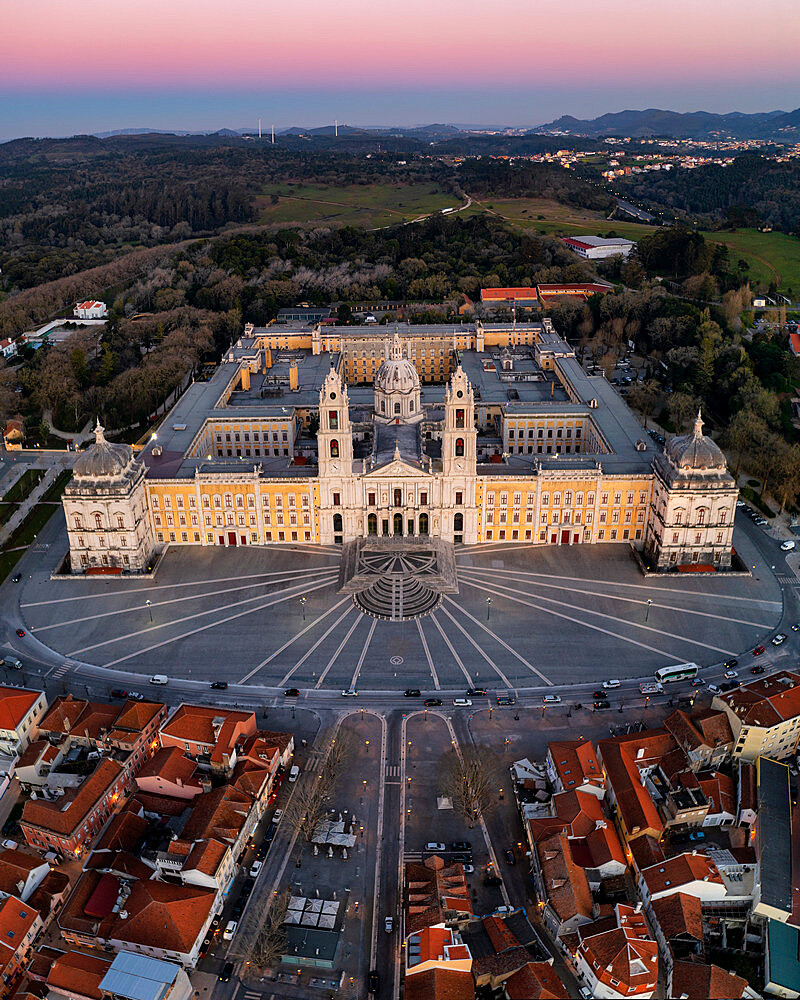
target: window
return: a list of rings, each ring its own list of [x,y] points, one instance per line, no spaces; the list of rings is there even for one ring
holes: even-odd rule
[[[455,495],[455,504],[460,507],[463,503],[463,491],[457,491]]]
[[[465,428],[465,409],[456,409],[456,428]],[[510,436],[514,436],[512,431]]]
[[[335,534],[341,534],[343,527],[343,520],[341,514],[338,513],[333,516],[333,529]]]
[[[332,430],[339,430],[339,416],[338,411],[332,411],[329,415],[329,428]]]
[[[330,441],[330,458],[339,458],[339,445],[338,440],[334,439]]]
[[[705,523],[706,511],[705,507],[698,510],[698,524],[702,525]]]
[[[419,534],[424,535],[428,535],[428,522],[429,524],[428,515],[425,513],[420,514],[418,523],[419,527]]]
[[[368,494],[368,506],[375,506],[376,502],[376,495],[373,491]]]
[[[425,506],[428,504],[428,496],[427,491],[422,491],[420,494],[420,505]],[[456,503],[460,503],[460,500],[457,498],[461,495],[457,493],[456,495],[457,499],[456,498]]]
[[[368,516],[368,535],[377,535],[378,531],[377,515],[374,513],[370,513]]]
[[[393,495],[394,497],[394,506],[402,506],[402,489],[396,488]]]
[[[464,439],[458,438],[455,443],[455,456],[460,457],[464,456]]]
[[[601,504],[603,505],[607,505],[608,503],[608,493],[604,493],[602,494],[601,495]]]
[[[341,496],[339,492],[334,492],[332,495],[332,506],[341,506]]]

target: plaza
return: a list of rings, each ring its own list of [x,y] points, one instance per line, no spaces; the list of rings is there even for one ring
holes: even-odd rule
[[[461,692],[472,685],[496,690],[593,683],[610,676],[627,678],[647,676],[659,667],[680,661],[715,664],[765,639],[784,613],[779,583],[746,533],[738,530],[735,544],[753,575],[643,577],[626,545],[543,547],[508,544],[455,547],[456,592],[445,592],[432,612],[404,621],[386,621],[363,612],[351,593],[339,590],[342,549],[337,546],[252,546],[236,549],[190,547],[167,550],[152,578],[50,579],[66,543],[63,526],[52,525],[52,546],[39,555],[37,568],[13,592],[21,620],[33,639],[74,663],[94,664],[148,677],[156,672],[187,680],[330,692],[356,687],[361,693],[398,691],[412,686],[428,692]]]

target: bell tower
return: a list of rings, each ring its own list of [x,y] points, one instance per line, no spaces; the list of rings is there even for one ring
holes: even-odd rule
[[[477,435],[474,416],[474,394],[469,380],[459,365],[448,383],[445,398],[445,415],[442,436],[442,505],[441,538],[456,543],[473,544],[477,542],[476,475],[476,441]]]
[[[318,443],[318,458],[320,477],[350,475],[352,471],[353,452],[352,437],[347,389],[335,368],[331,367],[320,391]]]

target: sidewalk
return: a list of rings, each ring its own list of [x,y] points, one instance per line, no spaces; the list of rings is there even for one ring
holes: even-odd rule
[[[22,522],[35,505],[57,478],[58,472],[55,468],[51,467],[45,473],[44,477],[27,498],[22,502],[17,510],[7,523],[0,528],[0,545],[4,544]]]

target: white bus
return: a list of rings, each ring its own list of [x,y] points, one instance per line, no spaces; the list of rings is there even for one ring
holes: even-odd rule
[[[685,680],[692,680],[697,677],[699,669],[697,663],[688,662],[658,669],[654,673],[655,679],[660,683],[666,683]]]

